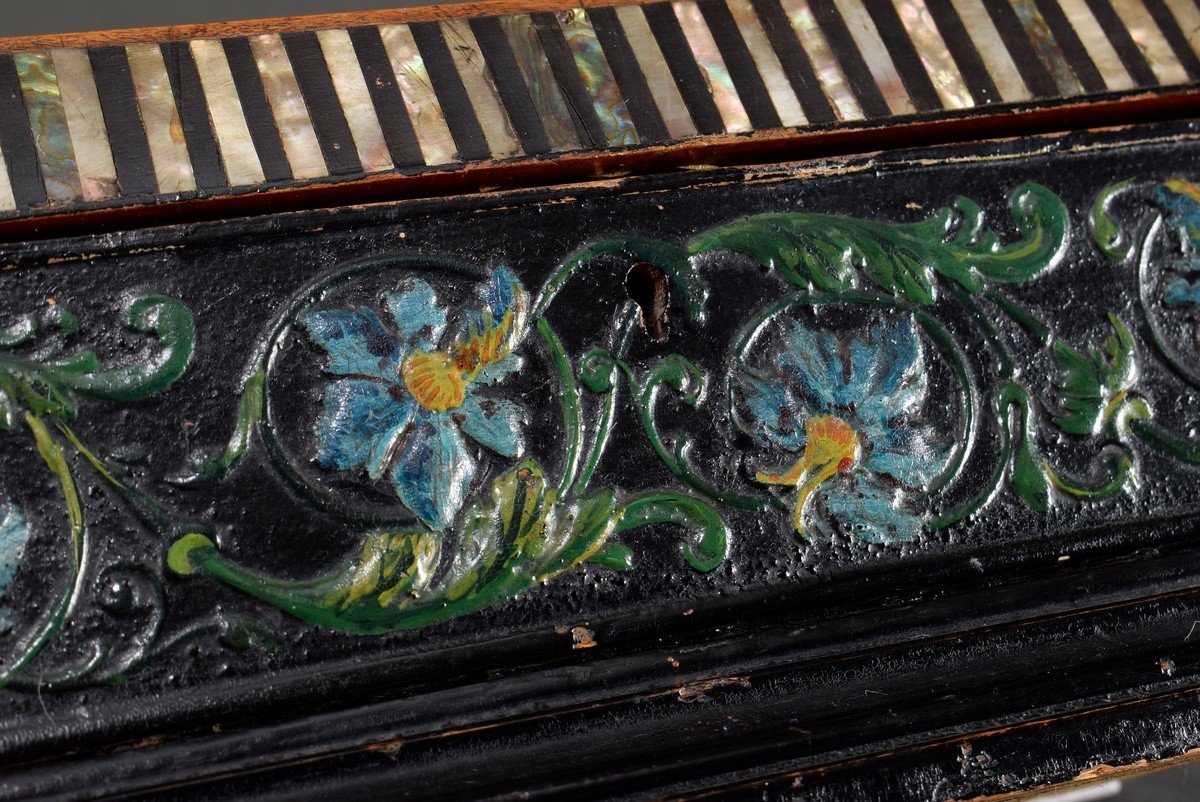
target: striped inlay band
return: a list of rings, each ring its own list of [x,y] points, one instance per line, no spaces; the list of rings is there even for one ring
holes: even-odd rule
[[[922,117],[987,106],[1029,103],[1187,85],[1200,80],[1200,7],[1197,0],[677,0],[670,2],[168,42],[0,53],[0,216],[202,196],[323,179],[345,179],[397,171],[409,173],[479,162],[671,143],[694,137]]]

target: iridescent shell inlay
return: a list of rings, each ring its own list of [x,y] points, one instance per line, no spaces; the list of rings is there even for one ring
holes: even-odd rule
[[[262,183],[265,177],[249,131],[222,43],[217,39],[191,41],[190,45],[210,113],[210,119],[228,179],[232,186]]]
[[[893,0],[895,8],[944,107],[950,109],[970,108],[974,105],[974,101],[933,18],[923,0]]]
[[[595,111],[603,127],[608,146],[634,145],[638,143],[638,136],[622,95],[596,34],[584,10],[574,9],[567,11],[558,12],[555,16],[563,33],[585,87],[592,98]]]
[[[94,201],[118,197],[119,193],[116,171],[92,70],[87,51],[82,49],[57,49],[50,51],[56,71],[58,85],[71,138],[82,195],[85,200]]]
[[[1192,50],[1196,55],[1200,57],[1200,8],[1191,0],[1163,0],[1186,38]]]
[[[738,0],[731,0],[727,5],[749,50],[783,126],[790,127],[803,125],[808,121],[801,105],[760,21],[752,5]]]
[[[1029,38],[1042,61],[1048,68],[1059,91],[1065,96],[1072,96],[1082,94],[1084,90],[1068,63],[1061,49],[1033,0],[1010,0]]]
[[[819,26],[806,0],[781,0],[781,4],[798,39],[798,43],[807,54],[825,94],[831,103],[839,120],[861,120],[865,116],[849,85],[844,72]]]
[[[14,54],[23,97],[32,129],[40,167],[48,198],[51,203],[71,201],[82,194],[70,133],[58,86],[54,63],[49,52],[39,51]]]
[[[990,16],[981,0],[951,0],[1001,96],[1005,102],[1018,102],[1031,99],[1031,95],[998,32]]]
[[[1112,0],[1112,6],[1129,31],[1131,37],[1145,58],[1156,78],[1164,85],[1177,85],[1188,81],[1186,72],[1175,56],[1173,51],[1152,17],[1140,0]]]
[[[580,148],[580,141],[571,115],[540,41],[531,17],[526,13],[502,16],[500,20],[518,66],[552,147],[556,151],[574,150]]]
[[[327,176],[328,172],[310,116],[282,41],[278,34],[265,34],[248,38],[291,170],[295,179],[309,179]]]
[[[1119,56],[1088,6],[1086,0],[1058,0],[1060,6],[1071,25],[1081,40],[1090,58],[1102,77],[1108,89],[1112,91],[1122,91],[1134,88],[1135,84]],[[1190,4],[1191,0],[1184,0]]]
[[[689,112],[650,28],[640,6],[619,6],[614,10],[632,50],[670,137],[674,139],[682,139],[695,136],[697,131]]]
[[[717,46],[699,8],[693,0],[677,0],[671,4],[675,14],[687,38],[695,61],[705,75],[714,101],[727,132],[736,133],[752,130],[752,126]]]
[[[498,159],[521,155],[522,149],[476,39],[467,21],[462,19],[441,21],[440,27],[458,73],[463,83],[492,155]]]
[[[884,98],[891,113],[899,115],[911,114],[916,111],[899,74],[868,12],[858,0],[833,0]]]
[[[407,108],[420,149],[427,165],[445,164],[457,160],[457,149],[425,67],[424,62],[407,25],[383,25],[379,29],[394,74]]]
[[[159,192],[167,194],[194,191],[197,187],[179,115],[161,51],[157,44],[134,44],[125,46],[157,182]]]
[[[0,152],[0,211],[10,211],[16,209],[16,203],[11,184],[8,172],[7,162],[2,152]]]
[[[375,172],[392,169],[394,165],[348,31],[344,29],[319,30],[316,35],[354,142],[361,166],[365,172]]]

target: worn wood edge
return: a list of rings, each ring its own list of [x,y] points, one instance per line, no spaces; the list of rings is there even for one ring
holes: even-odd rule
[[[918,764],[933,764],[940,753],[978,747],[987,752],[989,740],[999,738],[1041,738],[1051,728],[1067,723],[1085,726],[1099,719],[1177,703],[1193,708],[1200,695],[1200,686],[1192,686],[1104,704],[1094,704],[1059,715],[1043,716],[993,727],[983,727],[973,732],[960,732],[888,748],[878,748],[841,760],[819,763],[792,771],[773,773],[729,783],[713,783],[710,787],[692,792],[662,794],[660,798],[676,802],[757,797],[761,791],[763,799],[775,799],[770,790],[778,791],[780,782],[790,782],[796,788],[806,778],[822,778],[845,772],[865,776],[884,762],[909,758]],[[1151,759],[1144,756],[1119,765],[1096,761],[1093,756],[1080,756],[1071,776],[1027,785],[1000,793],[945,798],[945,802],[1034,802],[1052,794],[1118,779],[1129,779],[1174,766],[1200,763],[1199,743],[1173,756]]]
[[[714,136],[632,150],[581,152],[525,161],[487,162],[444,171],[372,175],[346,181],[327,180],[304,185],[250,190],[235,194],[137,203],[126,202],[82,211],[54,211],[0,220],[0,243],[67,237],[97,233],[328,208],[368,205],[435,197],[442,198],[552,186],[564,186],[617,180],[631,176],[716,167],[759,166],[803,162],[965,142],[977,143],[1088,130],[1103,130],[1200,116],[1200,86],[1176,90],[1158,90],[1072,103],[1009,108],[1004,111],[961,114],[932,120],[882,121],[856,126],[809,131],[782,130]]]
[[[616,0],[483,0],[483,2],[466,2],[402,8],[221,22],[16,37],[0,37],[0,52],[16,52],[60,48],[94,47],[138,43],[217,38],[248,35],[343,28],[355,26],[392,24],[490,16],[519,13],[613,6]],[[657,0],[620,0],[620,5],[638,5],[653,2]]]
[[[1053,783],[1033,789],[977,798],[968,802],[1017,802],[1043,800],[1050,796],[1066,792],[1100,785],[1117,780],[1123,781],[1136,779],[1163,771],[1191,765],[1200,765],[1200,746],[1179,755],[1157,760],[1141,759],[1129,764],[1115,765],[1100,762],[1083,771],[1072,780],[1061,783]]]

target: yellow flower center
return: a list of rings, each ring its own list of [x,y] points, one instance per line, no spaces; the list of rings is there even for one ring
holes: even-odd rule
[[[482,331],[471,331],[464,340],[454,343],[448,350],[431,352],[415,349],[402,361],[401,372],[406,388],[420,405],[435,412],[444,412],[461,406],[465,399],[467,387],[482,369],[501,360],[510,353],[509,332],[513,319],[513,313],[509,311],[499,323],[494,323],[489,312],[485,317]]]
[[[795,531],[802,537],[806,536],[802,522],[804,511],[810,497],[817,487],[837,474],[848,472],[858,460],[861,446],[858,435],[850,425],[836,416],[822,415],[808,418],[805,422],[807,441],[804,454],[791,468],[782,473],[757,472],[756,478],[760,483],[793,486],[797,487],[797,497],[793,520]]]

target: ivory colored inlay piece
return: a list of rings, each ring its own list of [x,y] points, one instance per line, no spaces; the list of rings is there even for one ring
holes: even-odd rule
[[[614,10],[632,50],[669,135],[675,140],[696,136],[697,130],[684,101],[667,66],[663,55],[640,7],[636,6],[619,6]]]
[[[159,44],[139,43],[126,46],[126,51],[154,169],[159,192],[166,194],[193,191],[197,188],[181,122]]]
[[[535,24],[529,14],[512,14],[500,18],[500,23],[539,117],[554,151],[579,150],[581,143],[574,122],[574,116],[568,107],[537,32]]]
[[[1034,0],[1009,0],[1023,26],[1030,41],[1055,82],[1058,90],[1065,98],[1085,93],[1083,87],[1074,73]]]
[[[717,46],[699,8],[693,0],[677,0],[671,4],[686,36],[696,62],[706,76],[713,99],[727,132],[732,133],[752,131],[752,126]]]
[[[1191,0],[1163,0],[1172,14],[1194,53],[1200,56],[1200,8]]]
[[[557,12],[555,16],[584,85],[593,101],[593,107],[604,129],[607,145],[614,147],[638,144],[638,134],[625,104],[625,99],[616,81],[591,22],[583,8]]]
[[[331,29],[318,31],[316,35],[350,131],[363,170],[368,173],[393,169],[394,165],[355,51],[347,29]]]
[[[328,172],[310,116],[282,41],[278,34],[264,34],[250,37],[249,41],[293,176],[297,179],[307,179],[327,176]]]
[[[760,21],[752,5],[744,0],[727,0],[727,5],[749,50],[783,126],[790,127],[804,125],[807,121],[801,105]]]
[[[467,21],[462,19],[441,21],[440,27],[458,73],[463,83],[491,153],[495,158],[507,158],[522,154],[520,142],[512,126],[476,39]]]
[[[1112,0],[1113,8],[1127,28],[1132,38],[1156,77],[1164,85],[1174,85],[1186,83],[1188,79],[1186,72],[1150,14],[1140,0]]]
[[[0,153],[0,211],[11,211],[16,209],[16,204],[8,172],[7,163],[1,151]]]
[[[1110,41],[1088,6],[1086,0],[1058,0],[1061,8],[1082,42],[1090,58],[1102,77],[1108,89],[1112,91],[1122,91],[1134,88],[1135,84]],[[1189,4],[1192,0],[1183,0]]]
[[[382,40],[410,117],[418,143],[427,165],[436,165],[457,161],[457,149],[430,80],[421,55],[407,25],[384,25],[379,27]]]
[[[39,165],[48,200],[52,204],[74,200],[82,194],[68,125],[59,90],[54,63],[48,51],[17,53],[13,55],[33,136]]]
[[[95,201],[118,197],[120,193],[111,149],[88,54],[85,49],[56,49],[51,51],[68,128],[70,132],[82,195],[85,200]]]
[[[1031,95],[991,18],[981,0],[951,0],[972,40],[1003,100],[1007,102],[1018,102],[1031,99]]]
[[[933,18],[923,0],[892,0],[901,21],[944,107],[950,109],[971,108],[974,104],[974,100]]]
[[[896,115],[911,114],[916,111],[899,74],[868,12],[858,0],[833,0],[883,96],[890,111]]]
[[[189,42],[196,63],[202,87],[209,109],[209,116],[218,145],[228,180],[231,186],[249,185],[264,182],[265,176],[250,134],[222,43],[218,40],[208,39]]]
[[[843,121],[862,120],[865,116],[833,51],[818,24],[806,0],[780,0],[781,5],[789,20],[800,46],[808,56],[824,93],[831,103],[838,118]]]

